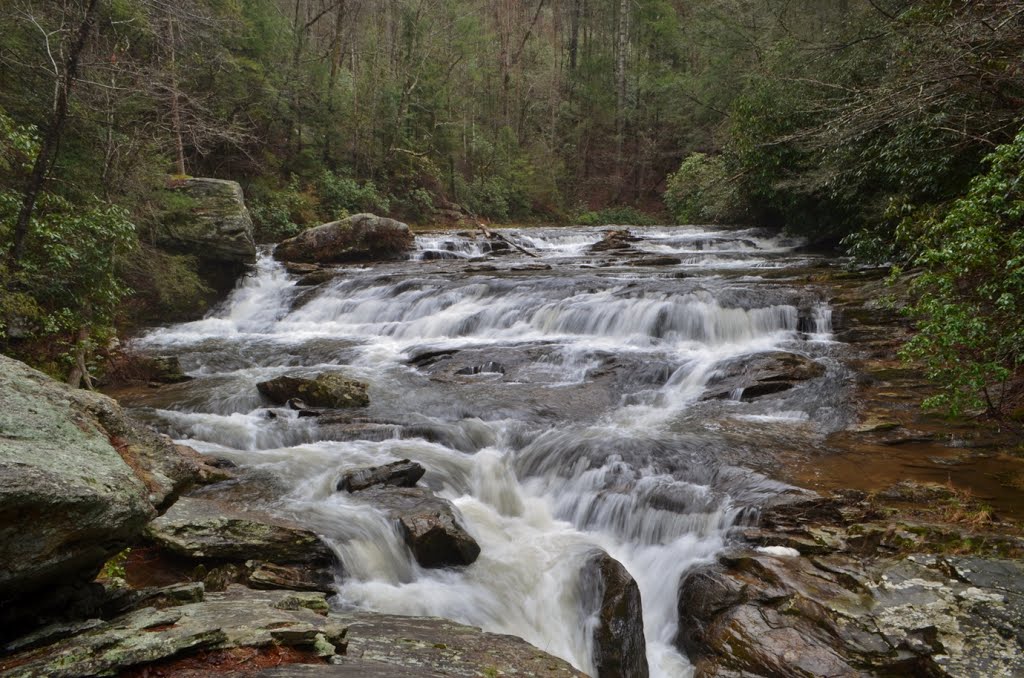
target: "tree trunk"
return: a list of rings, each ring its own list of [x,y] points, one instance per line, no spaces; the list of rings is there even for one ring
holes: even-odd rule
[[[582,0],[573,0],[573,3],[570,20],[570,37],[569,46],[570,72],[575,72],[578,60],[579,34],[582,9]]]
[[[66,63],[64,73],[59,84],[53,112],[25,189],[20,210],[15,224],[12,247],[9,254],[10,259],[16,264],[23,258],[26,239],[37,200],[56,156],[66,122],[70,94],[78,75],[80,57],[86,46],[94,22],[99,0],[89,0],[75,40],[71,47]]]
[[[176,163],[177,176],[187,176],[187,171],[184,154],[183,135],[180,111],[179,92],[176,65],[176,52],[173,19],[168,16],[168,30],[170,57],[170,67],[171,83],[170,102],[173,132],[175,137]]]

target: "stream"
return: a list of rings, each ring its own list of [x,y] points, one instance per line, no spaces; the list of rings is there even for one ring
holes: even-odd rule
[[[597,621],[584,611],[577,582],[581,565],[596,546],[622,563],[640,586],[651,676],[689,676],[689,662],[676,648],[678,579],[689,567],[709,561],[723,548],[730,529],[754,521],[760,508],[797,489],[772,479],[778,449],[811,448],[853,417],[843,345],[832,338],[831,309],[805,273],[830,263],[800,249],[801,241],[756,230],[638,227],[632,254],[589,253],[605,228],[537,228],[500,232],[539,257],[488,255],[486,244],[455,232],[420,235],[410,260],[344,270],[330,282],[306,288],[266,253],[226,301],[204,320],[158,328],[134,341],[136,350],[177,357],[194,380],[141,395],[125,403],[158,428],[200,451],[238,463],[248,481],[225,491],[306,525],[326,538],[343,562],[335,605],[403,614],[437,616],[520,637],[592,674],[592,631]],[[391,520],[353,495],[334,490],[342,471],[409,458],[428,469],[422,483],[453,503],[483,551],[476,563],[461,569],[424,569],[415,562]],[[334,370],[369,384],[370,407],[311,419],[262,400],[255,383],[284,374],[313,375]],[[707,399],[726,372],[740,375],[754,357],[770,351],[797,353],[824,366],[824,375],[762,397],[744,399],[742,386]]]

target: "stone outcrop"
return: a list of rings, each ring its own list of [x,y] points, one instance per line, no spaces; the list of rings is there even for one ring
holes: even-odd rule
[[[809,357],[796,353],[780,351],[771,351],[738,358],[719,366],[714,377],[709,381],[704,399],[721,399],[728,398],[739,391],[741,400],[750,400],[792,389],[799,383],[825,375],[825,366]]]
[[[257,384],[258,391],[276,404],[284,405],[295,398],[306,406],[336,409],[340,408],[363,407],[369,405],[369,397],[367,393],[367,384],[332,373],[325,373],[312,378],[282,376]]]
[[[411,488],[376,486],[359,492],[356,496],[385,511],[399,524],[403,535],[417,562],[424,567],[431,568],[468,565],[474,563],[480,552],[480,547],[462,524],[453,505],[424,488]]]
[[[622,676],[633,678],[646,678],[649,673],[646,651],[640,591],[634,579],[622,565],[603,551],[598,551],[588,558],[580,574],[581,597],[596,613],[599,623],[594,630],[594,664],[597,670],[596,678],[616,678]]]
[[[697,678],[716,676],[820,676],[907,675],[936,676],[1012,675],[1024,673],[1024,566],[1019,559],[1024,542],[1015,536],[977,533],[947,524],[894,521],[891,511],[881,512],[872,501],[851,493],[774,507],[764,514],[761,527],[742,529],[740,535],[752,546],[732,548],[713,563],[687,572],[680,582],[678,646],[693,660]],[[975,555],[949,555],[970,550]],[[943,499],[932,492],[932,503]],[[901,500],[906,487],[898,488]]]
[[[313,532],[275,517],[235,510],[215,501],[197,498],[183,498],[164,515],[152,522],[146,529],[146,537],[156,545],[180,558],[184,558],[204,566],[208,585],[218,589],[231,582],[241,581],[257,588],[286,588],[298,590],[333,591],[336,565],[334,552]]]
[[[190,178],[173,182],[171,189],[180,195],[188,206],[168,214],[162,222],[158,237],[158,244],[165,248],[193,255],[204,261],[241,265],[253,263],[257,257],[253,236],[253,223],[244,201],[242,189],[237,182],[210,178]]]
[[[111,398],[85,391],[73,390],[15,360],[0,356],[0,472],[0,597],[3,621],[19,617],[21,598],[34,616],[45,616],[49,599],[59,606],[94,577],[104,562],[141,533],[146,523],[199,477],[202,464],[198,457],[186,455],[167,438],[131,420]]]
[[[408,226],[404,223],[371,214],[357,214],[340,221],[330,222],[307,230],[294,237],[281,242],[275,249],[274,256],[278,259],[291,262],[314,263],[347,263],[376,262],[405,258],[414,245],[414,238]]]
[[[341,491],[356,492],[375,486],[383,485],[399,487],[414,487],[425,472],[424,467],[415,462],[406,459],[375,467],[369,467],[352,470],[344,473],[337,484],[337,489]]]

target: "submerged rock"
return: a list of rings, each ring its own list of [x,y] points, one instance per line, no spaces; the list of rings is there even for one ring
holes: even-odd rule
[[[322,263],[344,263],[385,261],[404,258],[414,245],[414,237],[406,224],[386,218],[364,213],[351,216],[344,220],[327,223],[305,231],[294,237],[281,242],[274,250],[274,255],[277,259],[293,262]]]
[[[640,591],[635,581],[622,565],[603,551],[597,551],[587,560],[580,575],[581,597],[597,616],[599,622],[594,631],[594,663],[597,669],[597,678],[616,678],[622,676],[634,678],[645,678],[649,673],[646,652]]]
[[[274,403],[283,405],[297,399],[304,406],[328,408],[341,408],[364,407],[370,404],[367,392],[367,384],[332,373],[325,373],[312,378],[305,378],[289,376],[282,376],[257,384],[257,389]]]
[[[193,255],[202,260],[232,264],[252,264],[256,258],[256,249],[253,237],[253,223],[244,201],[242,189],[237,182],[210,178],[191,178],[174,182],[172,189],[190,203],[187,208],[166,215],[158,232],[158,244],[167,248]]]
[[[406,459],[375,467],[368,467],[349,471],[343,474],[337,485],[339,491],[355,492],[375,486],[385,485],[399,487],[414,487],[425,472],[424,467],[415,462]]]
[[[0,475],[0,619],[2,627],[22,616],[45,617],[52,604],[60,608],[97,574],[102,564],[141,533],[147,521],[176,498],[178,493],[199,479],[200,462],[186,455],[169,439],[130,419],[112,399],[99,394],[72,389],[15,360],[0,355]]]
[[[452,503],[436,496],[427,489],[377,486],[360,492],[359,497],[384,510],[399,524],[406,542],[420,566],[431,568],[470,565],[476,560],[480,552],[479,545],[463,526]]]

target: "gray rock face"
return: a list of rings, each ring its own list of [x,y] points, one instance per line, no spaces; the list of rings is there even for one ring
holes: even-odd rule
[[[378,486],[360,492],[357,496],[388,512],[391,517],[399,523],[406,541],[420,566],[430,568],[468,565],[476,561],[481,548],[463,526],[450,502],[436,496],[425,488],[405,488]]]
[[[406,459],[380,466],[363,468],[347,472],[342,476],[337,485],[339,491],[357,492],[374,486],[383,485],[398,487],[414,487],[425,472],[424,466]]]
[[[633,578],[620,563],[602,551],[597,551],[586,562],[580,576],[581,598],[588,603],[597,614],[600,622],[594,631],[594,660],[598,678],[616,678],[622,676],[634,678],[645,678],[649,673],[646,651],[640,591]]]
[[[305,231],[294,237],[281,242],[275,249],[274,256],[281,260],[292,262],[319,263],[346,263],[383,261],[404,258],[414,245],[414,238],[408,226],[404,223],[370,214],[357,214],[340,221],[330,222]]]
[[[819,676],[903,675],[941,676],[1020,675],[1024,670],[1024,565],[1015,561],[916,555],[899,560],[883,559],[866,564],[841,556],[811,558],[778,556],[748,551],[722,556],[718,563],[691,571],[681,581],[679,602],[680,626],[678,642],[696,664],[696,675]]]
[[[195,498],[181,498],[166,514],[155,520],[146,528],[147,537],[156,544],[180,556],[196,560],[237,561],[259,560],[275,563],[319,563],[333,561],[333,552],[312,532],[303,528],[269,516],[244,513],[210,500]]]
[[[781,392],[794,388],[798,383],[825,375],[825,366],[801,354],[778,351],[771,351],[737,359],[720,367],[716,376],[710,380],[704,398],[729,398],[734,392],[741,391],[741,400],[750,400],[763,396]]]
[[[291,376],[282,376],[256,384],[259,392],[276,404],[286,404],[289,400],[296,399],[309,406],[327,408],[339,408],[362,407],[369,405],[369,397],[367,393],[367,384],[346,378],[338,374],[324,373],[311,379]]]
[[[130,438],[135,432],[114,401],[96,394],[74,391],[19,362],[0,356],[0,520],[0,598],[5,616],[18,607],[12,600],[32,596],[42,589],[55,595],[60,588],[92,579],[105,561],[140,533],[164,495],[160,490],[151,493],[114,446],[144,446],[148,437]]]
[[[588,248],[591,253],[607,253],[605,252],[620,253],[633,251],[633,243],[641,240],[627,229],[607,231],[601,241],[598,242]]]
[[[256,258],[256,249],[253,238],[253,224],[244,200],[242,189],[237,182],[207,178],[190,178],[176,183],[172,190],[178,192],[192,204],[186,214],[175,214],[173,218],[164,219],[157,243],[164,247],[194,255],[202,260],[238,264],[252,264]]]

